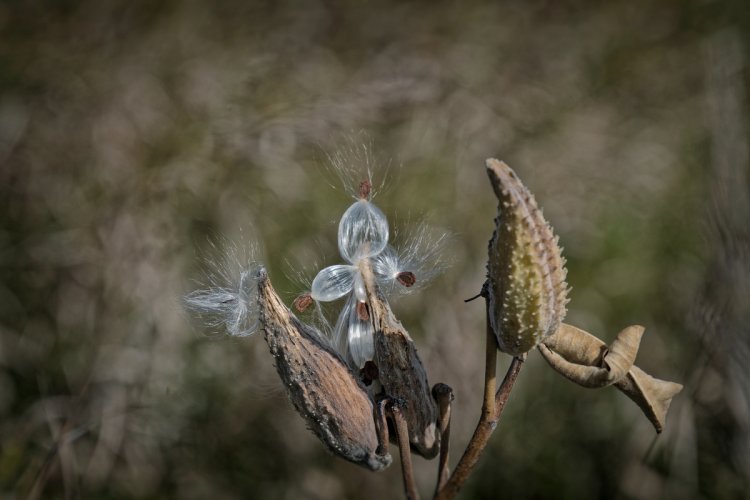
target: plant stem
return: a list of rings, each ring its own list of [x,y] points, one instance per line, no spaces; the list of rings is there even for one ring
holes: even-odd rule
[[[445,384],[439,383],[434,386],[432,392],[434,397],[438,403],[439,413],[439,417],[438,422],[441,433],[440,446],[440,452],[438,468],[438,477],[435,492],[436,495],[442,487],[443,488],[448,479],[449,472],[449,464],[448,466],[450,443],[450,434],[451,404],[454,398],[453,392],[451,388]]]
[[[497,425],[524,361],[525,355],[521,357],[514,357],[503,380],[499,389],[495,392],[496,378],[497,345],[495,335],[490,325],[489,318],[487,316],[486,339],[486,358],[484,395],[481,415],[473,435],[462,457],[444,487],[440,488],[435,496],[435,500],[446,500],[453,499],[473,470]]]
[[[397,431],[398,443],[405,493],[408,500],[419,500],[419,495],[417,491],[412,467],[410,445],[407,424],[402,412],[402,407],[403,403],[398,400],[392,400],[388,407],[388,412],[393,421]]]
[[[495,410],[494,421],[495,425],[499,421],[511,392],[525,359],[526,355],[524,354],[518,357],[514,357],[501,385],[495,396]]]
[[[375,420],[378,445],[376,450],[376,454],[381,455],[386,455],[388,452],[389,434],[387,420],[387,412],[386,407],[390,400],[384,397],[383,399],[377,400],[375,404]]]

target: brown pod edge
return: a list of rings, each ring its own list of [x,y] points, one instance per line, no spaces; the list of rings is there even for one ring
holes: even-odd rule
[[[379,471],[390,465],[392,459],[389,454],[378,454],[378,441],[373,410],[373,404],[362,384],[358,381],[338,354],[321,340],[316,330],[298,320],[283,303],[271,284],[265,269],[260,269],[258,275],[260,318],[266,341],[275,360],[275,365],[289,397],[298,413],[304,418],[308,426],[333,453],[345,459],[374,471]]]

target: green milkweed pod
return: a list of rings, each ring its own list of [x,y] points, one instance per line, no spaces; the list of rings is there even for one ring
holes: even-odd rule
[[[509,166],[495,159],[487,159],[486,165],[492,186],[499,201],[495,230],[489,244],[488,278],[483,291],[489,302],[489,320],[500,350],[517,357],[536,347],[551,367],[573,382],[588,388],[599,388],[612,385],[624,393],[639,406],[658,433],[662,432],[672,398],[681,391],[683,385],[654,378],[634,365],[644,328],[636,325],[625,328],[609,346],[596,337],[573,326],[561,323],[566,313],[567,292],[565,261],[551,227],[545,220],[533,196]]]
[[[567,293],[565,262],[551,227],[545,220],[533,196],[510,167],[497,159],[487,159],[486,166],[491,183],[499,202],[495,230],[489,244],[488,277],[487,288],[490,311],[490,323],[497,337],[498,346],[501,351],[516,356],[528,352],[556,331],[566,313]]]

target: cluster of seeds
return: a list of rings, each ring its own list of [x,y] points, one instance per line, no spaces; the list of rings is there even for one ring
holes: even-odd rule
[[[360,369],[374,357],[374,327],[370,317],[365,281],[367,276],[373,276],[375,285],[392,290],[394,283],[409,289],[416,284],[417,277],[410,263],[414,265],[413,259],[404,258],[406,254],[401,254],[388,244],[389,230],[387,218],[371,200],[371,181],[365,180],[360,183],[356,201],[344,213],[338,225],[338,250],[345,264],[337,264],[324,268],[315,276],[309,293],[303,294],[295,300],[295,307],[302,312],[314,302],[328,302],[346,297],[346,301],[340,313],[334,329],[333,340],[336,347],[353,368]]]
[[[444,234],[436,234],[422,224],[414,228],[399,250],[389,244],[389,223],[383,212],[372,202],[373,188],[369,163],[365,172],[349,191],[355,200],[345,211],[338,225],[337,243],[340,255],[345,263],[328,266],[318,272],[307,291],[295,299],[293,305],[298,312],[303,312],[312,306],[345,299],[333,329],[325,319],[321,328],[328,334],[317,332],[322,340],[329,336],[328,341],[356,372],[360,370],[374,357],[374,327],[371,316],[365,280],[370,278],[369,289],[378,289],[388,296],[409,292],[428,282],[443,270],[442,247],[448,237]],[[199,317],[209,329],[225,331],[233,336],[245,336],[253,333],[258,325],[257,269],[261,266],[253,257],[240,259],[241,254],[248,253],[230,245],[226,263],[218,265],[210,260],[211,269],[205,286],[185,296],[186,307]],[[354,168],[337,164],[336,168],[345,184],[353,177]]]

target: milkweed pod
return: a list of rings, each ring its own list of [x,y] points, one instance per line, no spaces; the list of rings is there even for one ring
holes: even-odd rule
[[[570,380],[584,387],[595,388],[613,385],[636,403],[651,422],[657,432],[662,432],[672,398],[682,390],[682,385],[652,377],[633,364],[635,360],[644,328],[636,325],[628,327],[621,331],[609,347],[601,340],[585,331],[567,324],[561,324],[559,329],[538,346],[539,351],[553,368]]]
[[[489,302],[491,326],[497,336],[498,346],[501,351],[517,356],[530,350],[556,331],[566,312],[567,295],[566,272],[560,248],[550,226],[545,220],[533,196],[510,167],[495,159],[487,159],[486,164],[487,172],[499,203],[495,230],[489,243],[488,278],[486,291]]]
[[[438,410],[428,383],[427,375],[411,337],[394,315],[388,303],[377,286],[372,270],[365,266],[363,275],[374,328],[374,363],[377,367],[378,379],[388,397],[407,402],[406,406],[401,411],[407,423],[410,444],[412,451],[428,459],[436,456],[439,450],[439,433],[437,427]]]
[[[276,367],[288,395],[297,411],[305,420],[308,426],[333,453],[345,459],[375,471],[383,469],[391,463],[391,455],[378,453],[378,441],[372,402],[362,384],[357,380],[337,353],[321,341],[317,331],[298,320],[282,302],[268,279],[265,269],[261,268],[258,273],[260,321],[271,353],[275,359]]]

